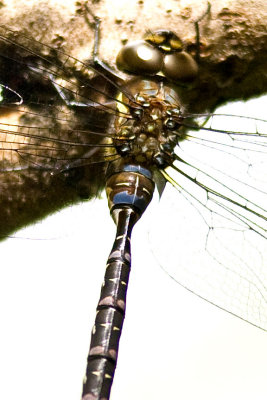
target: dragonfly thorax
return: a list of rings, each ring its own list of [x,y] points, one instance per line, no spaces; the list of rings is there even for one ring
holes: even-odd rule
[[[173,159],[174,149],[178,141],[182,134],[179,131],[181,125],[182,117],[178,95],[174,89],[170,86],[165,85],[163,81],[155,78],[141,79],[136,78],[128,83],[127,90],[133,95],[131,100],[122,93],[119,98],[120,102],[118,106],[120,114],[115,120],[115,132],[114,144],[118,153],[124,157],[128,157],[131,161],[149,165],[156,165],[163,168],[172,163]]]

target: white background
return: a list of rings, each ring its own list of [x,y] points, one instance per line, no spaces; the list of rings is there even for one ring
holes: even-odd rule
[[[107,257],[112,245],[115,229],[109,215],[105,198],[64,210],[39,224],[17,233],[17,238],[12,238],[0,244],[1,263],[0,272],[1,331],[0,352],[0,399],[55,400],[79,400],[90,336]],[[133,263],[128,294],[126,318],[120,346],[119,359],[111,400],[152,400],[172,399],[193,400],[198,399],[215,400],[265,400],[267,396],[266,378],[267,362],[266,333],[218,309],[187,292],[174,282],[160,269],[147,246],[147,230],[146,221],[148,217],[138,223],[134,231],[132,243]],[[267,100],[263,98],[262,103],[256,103],[259,114],[263,119]],[[168,233],[161,232],[159,226],[159,234],[168,241]]]

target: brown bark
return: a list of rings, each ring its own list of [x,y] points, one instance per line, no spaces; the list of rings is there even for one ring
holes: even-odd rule
[[[267,61],[267,42],[266,27],[267,5],[265,1],[247,1],[243,0],[229,1],[218,0],[211,3],[211,10],[200,23],[200,72],[197,81],[183,92],[183,100],[191,112],[199,112],[213,109],[220,103],[235,99],[245,99],[267,92],[267,75],[266,71]],[[194,23],[207,9],[207,1],[163,1],[159,0],[129,1],[100,0],[89,2],[92,10],[101,20],[101,36],[100,57],[115,68],[115,56],[123,42],[141,39],[146,30],[165,29],[172,30],[181,37],[188,51],[195,52],[196,35]],[[33,0],[16,1],[7,0],[0,10],[0,24],[24,33],[37,40],[60,49],[76,58],[83,60],[90,58],[93,42],[93,32],[85,22],[84,17],[76,12],[75,1],[71,0],[67,2],[52,0],[45,2]],[[47,176],[24,176],[19,179],[14,175],[4,173],[5,185],[1,185],[1,234],[4,235],[25,224],[29,223],[70,203],[78,201],[79,197],[73,188],[66,189],[60,180],[51,179]],[[93,186],[91,195],[97,194]]]
[[[231,99],[244,99],[266,92],[267,84],[266,60],[267,56],[267,33],[266,29],[267,15],[267,5],[264,0],[256,1],[238,0],[232,1],[218,0],[212,2],[210,12],[200,23],[201,57],[199,82],[196,89],[188,98],[190,104],[197,102],[206,107],[212,108],[219,102]],[[100,54],[102,59],[107,61],[111,66],[115,66],[115,55],[121,47],[122,42],[141,39],[146,30],[167,29],[174,31],[189,47],[195,44],[195,28],[193,22],[199,18],[207,9],[207,1],[180,1],[170,0],[166,2],[160,0],[132,1],[121,1],[102,0],[89,2],[91,9],[101,20],[101,41]],[[34,0],[18,2],[9,0],[1,10],[0,19],[1,23],[25,32],[39,41],[55,46],[60,46],[64,51],[81,60],[90,58],[93,39],[93,31],[85,24],[84,17],[75,12],[75,1],[71,0],[64,2],[53,0],[44,3]]]

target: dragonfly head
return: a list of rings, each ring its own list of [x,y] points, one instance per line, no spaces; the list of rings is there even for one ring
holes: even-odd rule
[[[195,79],[198,73],[198,65],[192,56],[184,50],[184,45],[178,36],[172,32],[167,30],[159,30],[147,33],[143,40],[127,43],[120,51],[116,59],[116,63],[119,70],[130,74],[146,76],[151,76],[160,75],[165,77],[169,80],[177,82],[178,81],[189,82]]]

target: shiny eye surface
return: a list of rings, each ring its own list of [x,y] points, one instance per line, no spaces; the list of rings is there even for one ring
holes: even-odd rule
[[[175,81],[178,80],[188,81],[192,80],[197,76],[198,70],[198,66],[196,62],[192,57],[192,56],[187,53],[182,51],[182,52],[170,54],[164,57],[164,64],[162,70],[163,74],[168,78]]]
[[[163,64],[163,54],[157,49],[150,44],[142,40],[125,45],[120,51],[118,55],[116,60],[116,64],[119,70],[135,74],[141,74],[154,75],[159,72],[162,68]]]

